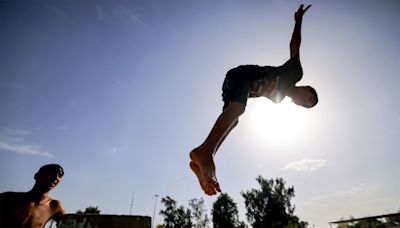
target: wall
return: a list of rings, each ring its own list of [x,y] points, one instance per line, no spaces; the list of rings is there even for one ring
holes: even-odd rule
[[[151,218],[147,216],[138,216],[116,215],[105,215],[83,214],[67,214],[65,218],[58,226],[60,228],[151,228]]]

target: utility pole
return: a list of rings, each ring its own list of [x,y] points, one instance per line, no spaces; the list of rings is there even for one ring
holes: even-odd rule
[[[152,227],[154,228],[155,216],[156,207],[157,199],[159,195],[157,194],[154,195],[155,199],[154,206],[153,214],[152,223]]]
[[[134,198],[134,193],[133,193],[131,201],[130,210],[129,215],[132,215],[132,211]]]

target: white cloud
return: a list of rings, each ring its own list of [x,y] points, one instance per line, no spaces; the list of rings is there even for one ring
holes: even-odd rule
[[[122,5],[118,5],[115,11],[116,14],[120,14],[122,16],[126,16],[132,23],[137,24],[141,24],[143,23],[141,19],[133,12],[127,7],[126,7]]]
[[[97,19],[98,21],[102,21],[104,20],[106,16],[105,17],[105,13],[102,7],[100,6],[102,5],[96,4],[95,7],[97,15]]]
[[[10,143],[18,143],[23,141],[23,139],[19,137],[11,136],[4,135],[0,135],[0,141],[2,141]]]
[[[30,134],[30,132],[25,130],[15,129],[3,128],[5,129],[1,129],[0,140],[1,141],[9,143],[18,143],[23,141],[23,139],[22,137]]]
[[[45,156],[52,158],[54,157],[53,155],[49,153],[44,151],[41,147],[37,145],[21,144],[13,144],[1,141],[0,142],[0,151],[3,150],[9,151],[22,154],[34,155]]]
[[[49,12],[50,12],[56,16],[61,19],[67,20],[69,19],[67,15],[61,10],[57,7],[47,4],[46,4],[43,6],[49,10]]]
[[[296,171],[313,171],[325,165],[326,161],[327,160],[319,159],[314,160],[312,159],[301,159],[303,160],[291,162],[286,165],[283,169],[284,170],[289,169],[293,169]]]
[[[0,151],[7,151],[22,154],[31,155],[44,156],[52,158],[54,157],[53,155],[43,150],[41,146],[32,144],[28,144],[24,143],[23,135],[24,136],[28,135],[31,133],[29,131],[16,129],[2,129],[3,134],[0,134]]]
[[[104,5],[105,4],[97,1],[94,5],[98,21],[111,20],[121,20],[125,21],[126,20],[134,24],[142,24],[143,22],[138,16],[137,14],[136,14],[132,11],[130,6],[121,2],[117,1],[113,2],[113,6],[112,7]]]
[[[60,126],[56,128],[58,129],[56,130],[65,131],[70,129],[70,127],[66,126]]]
[[[2,129],[2,133],[3,132],[8,135],[11,136],[22,136],[30,134],[30,132],[25,130],[18,129],[14,129],[4,128],[6,129]]]

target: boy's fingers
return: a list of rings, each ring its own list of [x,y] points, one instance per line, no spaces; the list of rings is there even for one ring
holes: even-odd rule
[[[298,12],[302,10],[303,6],[303,4],[301,4],[298,9]]]
[[[304,10],[304,12],[308,10],[312,5],[311,4],[307,6]]]

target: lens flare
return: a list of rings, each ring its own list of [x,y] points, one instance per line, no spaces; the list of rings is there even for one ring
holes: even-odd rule
[[[279,104],[273,104],[261,99],[252,102],[250,110],[246,110],[249,116],[248,117],[252,138],[259,143],[264,145],[282,148],[298,145],[307,135],[307,128],[308,122],[307,109],[298,106],[294,104],[288,99],[286,99]]]

